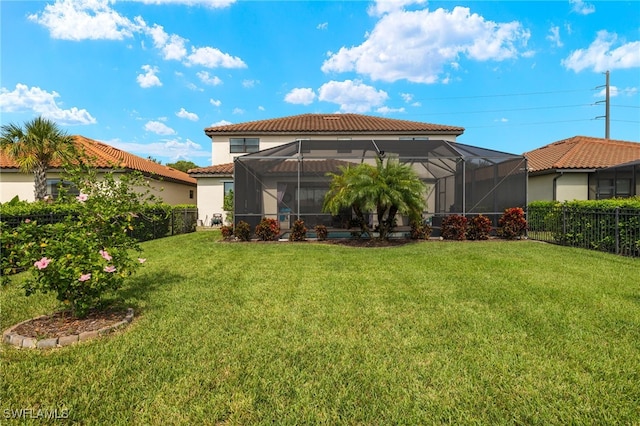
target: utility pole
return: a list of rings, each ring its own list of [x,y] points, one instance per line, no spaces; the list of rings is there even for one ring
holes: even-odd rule
[[[605,118],[605,139],[610,139],[610,73],[608,70],[605,72],[606,80],[604,86],[598,86],[595,88],[600,88],[605,87],[605,100],[596,102],[596,104],[605,102],[605,115],[596,117],[597,118]]]

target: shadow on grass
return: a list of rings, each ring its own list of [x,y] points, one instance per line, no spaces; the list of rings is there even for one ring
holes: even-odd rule
[[[163,287],[167,287],[181,281],[183,277],[168,270],[164,270],[135,275],[129,279],[127,284],[123,287],[114,295],[114,299],[110,301],[110,307],[133,308],[137,315],[141,314],[149,309],[153,299],[153,309],[160,308],[164,305],[158,298],[152,299],[152,294],[160,291]]]

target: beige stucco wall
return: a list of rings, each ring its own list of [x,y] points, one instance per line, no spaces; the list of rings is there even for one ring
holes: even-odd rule
[[[0,175],[0,202],[6,202],[18,195],[20,200],[34,202],[34,181],[32,175],[18,172],[3,172]],[[197,204],[197,187],[193,186],[171,182],[148,179],[151,189],[151,193],[170,205],[183,204]],[[48,172],[47,179],[60,179],[60,173]],[[190,190],[193,191],[193,198],[190,198]],[[141,192],[147,188],[142,188]]]
[[[301,135],[297,136],[293,135],[280,136],[246,136],[249,137],[256,137],[260,139],[260,150],[264,150],[292,142],[299,139],[320,140],[335,140],[342,139],[365,140],[373,139],[382,140],[397,140],[404,136],[385,135],[385,136],[372,134],[368,135],[342,135],[338,136],[324,135]],[[230,136],[220,136],[212,138],[212,165],[224,164],[233,162],[235,158],[245,154],[230,154],[229,149],[230,144],[229,142]],[[452,141],[456,141],[456,135],[445,135],[435,134],[433,135],[419,135],[421,137],[428,137],[432,139]],[[408,134],[403,137],[417,137],[418,135],[412,135]],[[234,135],[233,138],[244,137],[240,135]]]
[[[213,214],[222,214],[223,220],[227,214],[222,209],[224,198],[224,182],[231,182],[233,178],[207,177],[197,178],[198,208],[198,218],[205,227],[210,225]]]
[[[556,195],[555,201],[588,200],[588,173],[559,173],[537,176],[530,176],[528,179],[528,202],[535,201],[549,201],[554,200],[554,179],[555,177]]]

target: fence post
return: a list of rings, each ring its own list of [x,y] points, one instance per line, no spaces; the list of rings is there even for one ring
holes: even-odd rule
[[[561,240],[563,245],[567,245],[566,230],[566,212],[567,206],[563,204],[562,209],[562,236]]]

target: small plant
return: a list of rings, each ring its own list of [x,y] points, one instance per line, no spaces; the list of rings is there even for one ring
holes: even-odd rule
[[[468,221],[466,217],[459,215],[456,214],[445,217],[442,222],[442,238],[449,240],[465,240],[466,236],[467,226]]]
[[[273,241],[277,240],[280,234],[280,229],[278,221],[274,219],[270,218],[263,218],[261,222],[257,225],[255,229],[255,233],[258,239],[262,241]]]
[[[224,225],[220,228],[223,239],[228,240],[232,238],[233,234],[233,226],[231,225]]]
[[[323,241],[327,239],[328,235],[328,231],[326,226],[324,225],[316,225],[315,228],[316,236],[318,241]]]
[[[432,230],[431,226],[421,218],[416,219],[412,219],[410,222],[410,238],[414,240],[419,240],[428,239],[431,234]]]
[[[233,222],[234,197],[234,193],[233,190],[229,190],[224,196],[223,200],[223,204],[222,209],[226,212],[225,219],[226,222],[232,224]]]
[[[527,222],[525,218],[525,214],[523,209],[518,207],[506,209],[505,210],[498,223],[499,227],[498,230],[498,234],[505,239],[515,239],[524,235],[527,229]]]
[[[234,232],[235,236],[241,241],[250,241],[251,233],[250,225],[246,222],[241,220],[236,225]]]
[[[491,221],[487,216],[479,215],[474,217],[469,221],[468,226],[466,237],[470,240],[488,240],[492,229],[492,225]]]
[[[299,219],[294,222],[289,237],[289,241],[306,241],[306,237],[307,229],[304,224],[304,221]]]

